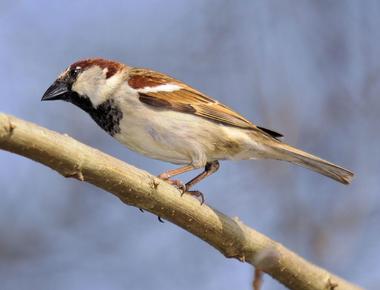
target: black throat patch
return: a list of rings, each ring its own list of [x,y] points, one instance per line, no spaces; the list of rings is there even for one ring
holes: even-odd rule
[[[90,100],[87,96],[80,96],[76,93],[74,97],[73,95],[68,101],[79,107],[89,114],[96,123],[104,130],[112,136],[113,136],[121,131],[119,124],[123,116],[123,114],[119,108],[114,102],[113,100],[108,100],[102,103],[98,107],[94,108]]]

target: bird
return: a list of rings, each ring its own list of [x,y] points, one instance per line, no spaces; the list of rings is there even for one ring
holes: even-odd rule
[[[158,175],[159,178],[175,186],[183,193],[187,193],[204,201],[204,196],[200,191],[192,190],[194,185],[217,171],[222,160],[270,159],[286,161],[307,168],[344,184],[350,184],[354,175],[351,171],[287,144],[281,139],[283,135],[277,132],[254,124],[230,108],[189,85],[166,74],[149,69],[130,66],[119,62],[100,58],[90,58],[77,61],[63,71],[43,95],[41,101],[60,100],[72,103],[88,113],[97,124],[110,135],[130,149],[145,156],[181,166]],[[186,183],[172,177],[200,168],[205,170]]]

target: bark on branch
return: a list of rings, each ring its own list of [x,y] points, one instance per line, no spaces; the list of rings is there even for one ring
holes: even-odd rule
[[[46,165],[66,177],[71,177],[88,182],[113,194],[126,204],[147,210],[179,226],[200,238],[218,250],[228,258],[235,258],[243,262],[247,262],[272,276],[290,289],[321,290],[362,289],[305,260],[283,246],[242,223],[238,218],[230,218],[205,204],[201,206],[198,200],[187,196],[180,197],[178,190],[145,171],[141,170],[77,141],[69,136],[52,131],[9,115],[0,113],[0,148],[26,157]]]

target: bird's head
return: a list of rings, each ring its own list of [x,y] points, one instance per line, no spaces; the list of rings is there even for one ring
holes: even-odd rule
[[[97,58],[89,59],[78,61],[69,66],[54,82],[47,90],[44,94],[41,100],[43,101],[52,100],[62,100],[70,102],[85,109],[83,106],[91,106],[95,108],[99,105],[108,100],[113,93],[120,85],[123,81],[125,77],[124,71],[128,70],[126,66],[118,62]]]

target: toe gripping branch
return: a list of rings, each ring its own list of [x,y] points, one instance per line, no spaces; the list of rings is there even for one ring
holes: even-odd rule
[[[171,177],[196,169],[193,165],[188,165],[172,170],[167,171],[159,175],[158,177],[168,183],[178,188],[181,192],[181,196],[184,194],[188,194],[195,197],[200,199],[201,205],[205,202],[203,193],[197,190],[190,190],[193,186],[214,173],[218,170],[220,166],[219,162],[216,160],[211,162],[207,162],[203,172],[198,175],[185,184],[181,181],[177,179],[170,179]],[[158,220],[163,223],[163,220],[158,215]],[[141,213],[144,210],[140,209]]]
[[[211,162],[206,163],[204,171],[195,177],[185,184],[179,180],[170,179],[170,177],[184,173],[196,169],[191,165],[187,165],[183,167],[176,169],[168,171],[158,176],[158,177],[175,186],[181,191],[181,195],[185,194],[189,194],[197,198],[200,198],[202,205],[204,202],[204,197],[203,193],[197,190],[190,190],[193,186],[214,173],[218,170],[220,166],[219,162],[216,160]]]

